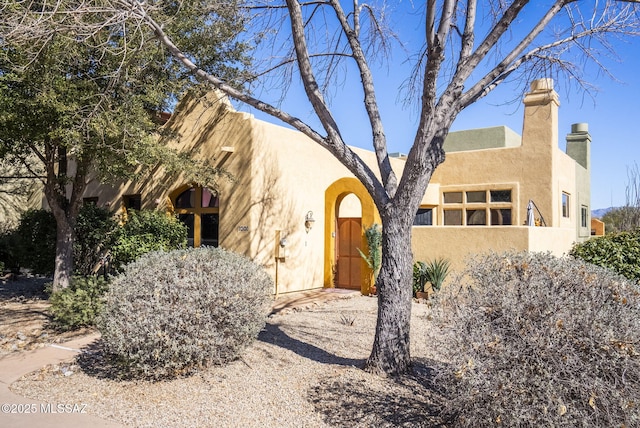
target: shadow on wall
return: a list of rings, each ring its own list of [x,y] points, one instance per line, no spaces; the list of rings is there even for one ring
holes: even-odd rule
[[[313,247],[305,245],[305,240],[310,239],[304,230],[304,215],[306,211],[299,206],[306,203],[299,199],[309,200],[309,195],[299,195],[284,181],[276,156],[271,151],[254,149],[252,156],[254,169],[252,177],[246,177],[252,184],[251,197],[246,199],[241,211],[246,219],[251,217],[256,229],[250,236],[250,251],[255,260],[269,270],[275,278],[278,268],[278,293],[310,287],[302,282],[321,284],[321,271],[314,266],[319,262],[313,259]],[[278,244],[277,231],[280,231],[280,238],[286,239],[287,243],[284,252],[286,257],[276,260],[276,248]],[[299,285],[293,281],[300,281]]]
[[[205,160],[216,168],[222,155],[219,151],[219,144],[211,144],[215,141],[230,141],[229,145],[234,145],[234,140],[248,138],[237,132],[238,128],[234,128],[233,135],[228,131],[230,127],[218,126],[233,112],[226,108],[225,102],[218,105],[211,98],[215,93],[209,93],[198,98],[192,95],[182,101],[176,111],[162,129],[159,143],[178,150],[197,160]],[[138,182],[138,188],[149,189],[149,200],[154,201],[158,199],[164,202],[164,189],[173,190],[177,184],[189,184],[179,178],[180,174],[167,174],[162,164],[158,164]],[[223,176],[219,187],[223,187],[230,180]],[[163,194],[159,193],[154,189],[163,189]],[[199,115],[194,113],[200,108]]]

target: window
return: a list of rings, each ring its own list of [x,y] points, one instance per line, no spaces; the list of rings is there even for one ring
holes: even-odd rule
[[[512,189],[498,189],[496,190],[474,190],[455,192],[443,192],[443,202],[444,206],[443,215],[443,225],[488,226],[512,225]]]
[[[467,202],[468,203],[485,203],[486,201],[486,191],[474,191],[472,192],[466,192]]]
[[[581,208],[581,227],[583,228],[587,228],[588,218],[588,207],[584,205],[582,205]]]
[[[217,247],[219,243],[219,196],[207,188],[197,186],[188,188],[180,193],[172,199],[178,219],[186,225],[188,230],[188,245],[192,247],[207,246]]]
[[[491,190],[490,193],[490,199],[492,203],[510,203],[511,201],[511,190]]]
[[[467,209],[466,212],[467,217],[466,224],[470,226],[481,225],[487,225],[486,218],[486,209],[471,210]]]
[[[447,225],[462,225],[462,210],[444,210],[444,224]]]
[[[462,192],[446,192],[444,193],[443,194],[443,199],[445,204],[452,203],[462,203]]]
[[[433,208],[419,208],[414,219],[413,225],[433,225]]]
[[[490,209],[491,217],[491,225],[512,225],[511,213],[511,209]]]
[[[570,195],[567,193],[563,192],[562,195],[562,217],[567,218],[571,217],[570,216]]]
[[[133,194],[131,195],[124,195],[123,198],[123,204],[126,209],[140,210],[141,208],[141,195],[139,194]]]
[[[84,198],[83,199],[83,205],[92,205],[97,206],[98,202],[98,197],[86,197]]]

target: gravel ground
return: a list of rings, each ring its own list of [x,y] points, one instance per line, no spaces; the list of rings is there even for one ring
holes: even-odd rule
[[[108,367],[102,367],[98,345],[75,361],[57,366],[48,366],[14,383],[10,388],[17,394],[51,403],[86,403],[87,412],[134,427],[386,427],[399,426],[422,427],[443,426],[438,414],[443,399],[430,383],[433,368],[438,366],[437,357],[429,347],[430,323],[426,316],[427,305],[414,302],[412,324],[412,353],[414,368],[412,375],[391,379],[369,374],[360,369],[372,346],[377,311],[375,298],[360,296],[332,301],[297,311],[284,311],[271,317],[255,343],[246,350],[241,359],[223,367],[214,367],[189,377],[160,382],[114,380]]]
[[[70,332],[62,332],[54,330],[51,326],[49,311],[50,305],[44,292],[45,283],[52,281],[46,278],[29,276],[8,280],[0,278],[0,358],[8,354],[30,350],[46,346],[51,343],[61,343],[87,333],[89,329]]]

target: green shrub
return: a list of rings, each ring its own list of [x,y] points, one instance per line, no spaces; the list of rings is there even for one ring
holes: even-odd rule
[[[453,426],[470,427],[516,426],[521,427],[605,427],[640,426],[640,292],[637,285],[611,272],[569,257],[559,258],[546,254],[489,255],[472,262],[460,286],[449,286],[439,293],[433,313],[435,323],[443,329],[439,345],[444,360],[452,363],[451,371],[442,371],[436,379],[450,397],[444,412]]]
[[[96,318],[102,307],[103,297],[108,288],[108,283],[104,278],[92,276],[90,277],[77,277],[73,277],[69,287],[53,293],[49,299],[51,304],[50,310],[54,327],[60,330],[68,331],[77,329],[83,327],[89,327],[95,325]]]
[[[119,225],[118,224],[107,209],[97,207],[95,204],[84,204],[80,210],[75,229],[76,233],[76,241],[74,245],[74,260],[76,273],[83,276],[94,275],[94,269],[100,262],[102,258],[115,242]]]
[[[55,218],[51,212],[43,209],[26,211],[22,216],[17,229],[5,237],[0,236],[0,254],[6,253],[9,257],[13,257],[15,266],[28,268],[35,274],[50,275],[54,272],[55,266],[56,236],[57,227]],[[75,228],[76,238],[74,245],[74,258],[76,273],[82,276],[90,275],[102,256],[114,242],[118,225],[109,212],[92,204],[87,204],[82,206],[79,212]]]
[[[126,221],[119,230],[117,238],[112,248],[113,265],[118,271],[125,265],[134,261],[144,254],[157,250],[168,251],[186,247],[187,239],[187,227],[176,218],[161,211],[144,210],[140,211],[129,210]]]
[[[238,357],[242,350],[254,340],[265,324],[270,304],[270,296],[273,286],[271,278],[260,266],[241,256],[218,248],[202,247],[201,248],[148,253],[124,268],[124,272],[114,279],[106,296],[105,306],[98,323],[106,352],[120,365],[125,375],[145,378],[158,379],[180,375],[213,364],[224,364]]]
[[[18,271],[19,269],[19,263],[17,250],[18,242],[15,231],[4,225],[0,225],[0,263],[2,266],[2,270],[9,269],[7,270]]]
[[[579,258],[589,263],[610,269],[620,274],[633,281],[639,282],[640,278],[640,230],[637,229],[631,232],[620,232],[590,239],[582,243],[575,244],[570,253],[574,257]]]
[[[21,217],[18,226],[14,233],[16,247],[15,252],[19,266],[30,269],[34,274],[49,275],[54,273],[55,265],[56,232],[57,228],[55,219],[52,213],[42,209],[36,210],[27,210]]]

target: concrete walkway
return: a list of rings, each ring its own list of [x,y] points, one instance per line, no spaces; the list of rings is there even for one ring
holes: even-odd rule
[[[72,428],[108,428],[123,427],[123,425],[84,413],[91,410],[83,408],[83,403],[46,403],[25,398],[12,393],[9,389],[10,385],[24,375],[36,371],[45,366],[71,360],[86,346],[99,338],[99,334],[95,333],[58,345],[50,345],[34,350],[10,354],[0,359],[0,428],[55,428],[59,427]],[[320,289],[280,295],[274,302],[272,314],[283,313],[289,310],[297,310],[312,307],[328,301],[360,295],[359,291],[335,289]]]
[[[97,339],[100,335],[94,334],[57,345],[51,345],[31,351],[10,354],[0,360],[0,426],[4,428],[54,428],[59,427],[74,428],[93,427],[97,428],[108,427],[122,427],[122,425],[87,414],[87,409],[83,409],[83,403],[46,403],[25,398],[12,393],[9,389],[10,385],[24,375],[37,370],[48,364],[53,364],[72,360],[83,347]]]

